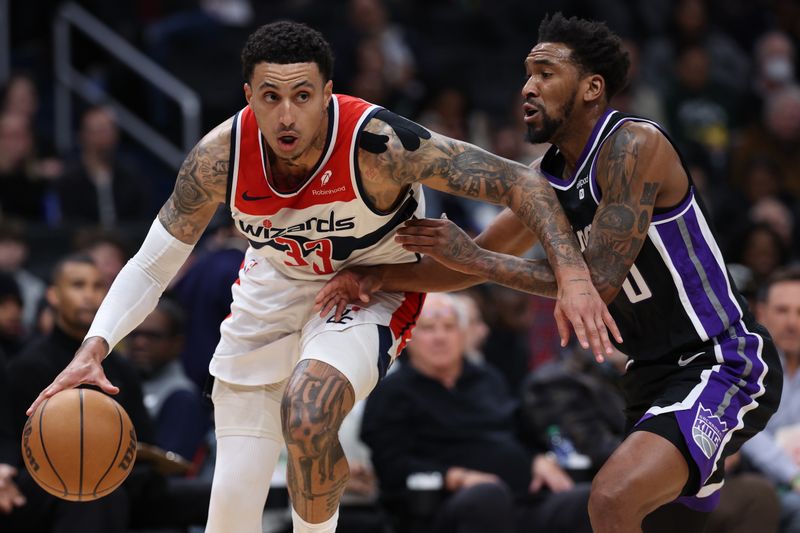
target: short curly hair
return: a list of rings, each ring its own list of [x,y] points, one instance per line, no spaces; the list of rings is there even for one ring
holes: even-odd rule
[[[576,17],[566,18],[559,12],[544,18],[539,27],[538,42],[563,43],[571,49],[571,59],[583,73],[595,73],[601,75],[605,81],[607,100],[611,98],[626,86],[630,61],[628,53],[624,50],[621,39],[610,30],[605,23],[580,19]]]
[[[261,26],[248,37],[241,54],[242,72],[245,82],[250,82],[255,66],[262,62],[281,64],[287,64],[313,62],[317,64],[325,82],[331,79],[333,68],[333,54],[330,46],[321,33],[304,24],[291,21],[279,21]]]

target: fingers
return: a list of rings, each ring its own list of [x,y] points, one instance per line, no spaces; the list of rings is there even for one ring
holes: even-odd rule
[[[570,336],[570,327],[569,322],[560,307],[557,306],[555,312],[554,310],[554,315],[560,339],[560,344],[562,348],[567,346]]]
[[[348,301],[343,298],[339,298],[336,304],[335,321],[341,321],[342,317],[344,314],[347,308]]]
[[[531,481],[529,488],[529,492],[534,493],[538,492],[543,486],[543,481],[541,477],[537,476]]]
[[[57,384],[57,380],[51,384],[51,385],[44,389],[34,401],[25,413],[30,416],[34,413],[41,403],[48,399],[58,392],[59,392],[65,388]]]
[[[623,339],[620,331],[615,321],[605,305],[603,307],[602,315],[604,324],[612,334],[618,343],[623,343]]]
[[[102,376],[97,383],[100,388],[105,392],[112,395],[115,395],[119,393],[119,388],[115,386],[104,376]]]
[[[440,240],[434,237],[423,235],[403,235],[397,234],[394,239],[396,243],[403,245],[410,245],[431,247],[432,248],[440,244]]]
[[[440,227],[449,223],[449,221],[446,216],[439,219],[424,218],[418,219],[409,219],[405,221],[403,226],[401,226],[400,231],[404,231],[406,228],[417,227]]]
[[[597,327],[594,316],[589,316],[585,322],[586,333],[592,352],[596,354],[603,354],[603,347]]]

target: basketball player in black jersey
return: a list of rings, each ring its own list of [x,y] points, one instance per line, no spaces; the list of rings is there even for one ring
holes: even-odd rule
[[[548,178],[578,237],[598,291],[607,303],[625,341],[618,347],[631,358],[624,379],[629,435],[595,477],[589,508],[593,529],[599,532],[701,531],[707,512],[715,506],[724,479],[724,459],[765,426],[778,404],[782,385],[780,364],[768,332],[755,322],[729,276],[688,171],[677,150],[657,123],[611,110],[608,100],[625,85],[629,61],[618,39],[604,24],[556,15],[541,22],[538,42],[524,61],[528,78],[523,88],[524,118],[531,143],[553,143],[543,158],[533,164]],[[428,256],[417,265],[348,272],[331,281],[316,300],[325,311],[356,300],[367,301],[372,290],[452,290],[488,280],[540,295],[555,296],[556,284],[548,261],[516,258],[533,244],[535,239],[512,213],[504,212],[474,241],[446,219],[411,221],[397,238],[408,249]],[[563,344],[568,336],[568,328],[557,305],[556,315]]]

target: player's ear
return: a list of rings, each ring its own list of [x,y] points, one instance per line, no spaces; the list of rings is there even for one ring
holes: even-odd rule
[[[249,104],[253,94],[252,88],[246,81],[243,86],[243,87],[245,98],[248,103]]]
[[[599,100],[602,96],[605,90],[605,82],[603,77],[597,74],[593,74],[584,78],[584,102],[593,102]]]
[[[332,96],[332,84],[333,86],[332,80],[328,80],[325,84],[323,88],[324,101],[326,108],[330,102],[330,100]]]

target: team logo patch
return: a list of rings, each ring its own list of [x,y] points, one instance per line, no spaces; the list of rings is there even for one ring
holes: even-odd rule
[[[727,429],[727,424],[717,416],[712,414],[712,411],[704,408],[702,404],[699,404],[697,413],[692,428],[692,436],[694,441],[698,446],[706,457],[710,459],[716,452]]]
[[[324,186],[327,184],[330,179],[332,175],[332,171],[330,170],[326,170],[323,174],[321,178],[321,185]]]
[[[243,267],[243,273],[247,273],[254,267],[259,263],[256,259],[250,259],[247,264]]]

